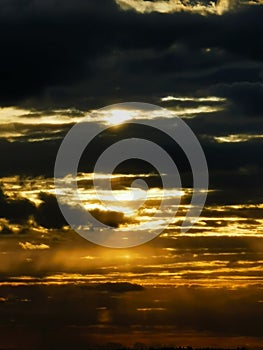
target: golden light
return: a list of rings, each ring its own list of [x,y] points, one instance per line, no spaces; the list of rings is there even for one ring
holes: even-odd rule
[[[126,110],[119,110],[118,109],[110,111],[110,115],[108,116],[107,117],[107,123],[111,124],[112,125],[118,125],[132,118],[132,115],[130,111]]]
[[[117,201],[121,202],[122,204],[126,202],[130,202],[138,200],[144,199],[146,195],[145,191],[139,188],[131,188],[133,189],[128,189],[116,191],[114,191],[114,198],[112,194],[112,193],[102,195],[102,197],[106,200],[111,200],[115,199]]]

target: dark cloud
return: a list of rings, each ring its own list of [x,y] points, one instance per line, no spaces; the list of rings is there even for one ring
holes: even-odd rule
[[[13,234],[13,231],[6,225],[0,225],[0,234],[3,235],[8,235]]]
[[[116,293],[122,293],[136,291],[143,291],[144,289],[144,287],[140,285],[127,282],[114,282],[116,283],[106,282],[108,283],[103,283],[93,286],[83,286],[84,289],[94,289],[100,291],[106,291]]]
[[[60,2],[60,4],[50,1],[44,5],[39,2],[28,1],[22,4],[16,1],[12,1],[7,6],[3,6],[1,13],[1,32],[5,34],[2,38],[3,55],[1,59],[1,100],[5,103],[10,103],[42,94],[47,87],[68,85],[82,79],[82,75],[89,76],[93,74],[88,64],[99,52],[103,51],[93,34],[94,30],[100,32],[99,25],[96,21],[98,17],[94,16],[95,6],[95,1],[89,1],[86,6],[79,2],[78,6],[72,2]],[[104,10],[109,1],[104,1]]]
[[[262,199],[261,191],[262,185],[262,172],[263,166],[261,154],[262,142],[259,138],[245,142],[231,143],[217,143],[211,135],[227,135],[234,131],[234,126],[239,124],[238,132],[242,133],[243,124],[237,121],[232,124],[220,124],[220,132],[215,133],[219,123],[208,118],[199,117],[187,122],[199,137],[207,159],[210,177],[210,188],[220,191],[208,195],[208,203],[228,204],[244,202],[255,202],[259,203]],[[31,143],[25,142],[9,142],[2,139],[0,146],[3,152],[0,153],[1,171],[1,176],[16,175],[53,177],[54,168],[56,156],[61,140],[55,140]],[[171,140],[165,137],[159,132],[149,129],[145,129],[136,126],[124,129],[120,133],[111,135],[106,133],[94,140],[83,154],[79,166],[79,170],[85,172],[92,172],[94,165],[100,154],[114,142],[127,137],[139,137],[146,138],[157,143],[168,152],[174,160],[181,174],[183,186],[192,186],[192,177],[189,164],[183,151]],[[141,173],[155,173],[156,171],[150,164],[137,160],[128,160],[117,167],[116,172],[140,174]],[[162,186],[159,176],[147,179],[148,186]],[[130,186],[131,180],[126,180],[117,186]],[[260,121],[254,124],[255,133],[259,133]],[[249,191],[242,190],[249,187]],[[79,186],[84,186],[80,181]]]
[[[85,3],[69,1],[60,2],[49,1],[44,5],[39,2],[30,1],[23,3],[13,0],[2,5],[0,30],[6,34],[2,37],[1,74],[1,90],[0,99],[3,104],[24,103],[40,105],[79,105],[88,108],[95,104],[102,106],[109,102],[138,97],[149,101],[154,96],[172,91],[178,93],[187,91],[193,93],[198,89],[221,82],[252,81],[260,80],[262,54],[260,48],[259,34],[262,30],[262,5],[255,8],[245,8],[218,16],[203,16],[187,13],[177,13],[164,15],[155,13],[144,15],[128,11],[121,11],[113,1],[103,0],[103,4],[99,8],[95,0],[90,0]],[[212,49],[207,53],[206,48]]]
[[[0,187],[0,217],[8,220],[12,223],[16,223],[25,224],[32,215],[34,215],[35,211],[35,207],[33,203],[26,199],[22,198],[14,199],[10,199],[4,195]]]
[[[238,344],[253,340],[248,336],[255,336],[254,343],[261,344],[261,330],[260,323],[262,308],[260,288],[252,287],[246,287],[237,289],[188,287],[166,288],[149,288],[139,293],[124,293],[115,298],[109,293],[88,290],[84,290],[78,285],[71,285],[55,289],[50,286],[43,286],[30,290],[31,299],[27,302],[21,302],[28,298],[28,286],[18,288],[14,291],[11,287],[7,287],[3,290],[6,302],[1,303],[0,307],[3,317],[1,324],[4,330],[2,340],[13,339],[12,345],[31,349],[42,346],[44,337],[47,347],[71,349],[75,346],[79,349],[84,349],[93,345],[110,348],[104,344],[110,341],[120,342],[127,346],[137,341],[146,341],[148,345],[153,345],[158,343],[175,345],[186,340],[191,344],[201,345],[205,338],[208,344],[222,344],[223,349],[231,340]],[[14,337],[14,329],[11,322],[4,319],[8,307],[16,310],[15,314],[16,320],[23,328],[23,337]],[[42,316],[41,321],[36,322],[36,309]],[[27,317],[23,316],[27,309]],[[152,307],[154,299],[156,306]],[[104,328],[102,333],[99,328]]]
[[[26,142],[11,142],[0,138],[0,147],[1,151],[0,156],[0,162],[2,165],[0,172],[1,176],[18,174],[23,175],[30,174],[33,176],[37,176],[41,174],[51,177],[53,175],[56,156],[61,141],[55,140],[32,143]]]
[[[254,117],[263,116],[263,107],[262,103],[263,95],[263,84],[260,82],[255,83],[249,82],[242,82],[238,83],[236,82],[230,85],[219,85],[214,91],[219,95],[228,98],[232,104],[229,111],[240,117],[244,117],[245,116],[249,118]]]
[[[42,202],[38,207],[35,216],[36,222],[40,225],[44,227],[49,229],[53,228],[57,229],[67,225],[67,223],[60,211],[57,201],[56,197],[54,195],[50,195],[45,193],[39,193],[39,198]]]
[[[36,224],[48,229],[60,229],[68,225],[68,224],[61,212],[56,197],[53,195],[42,192],[39,193],[38,198],[41,202],[41,204],[37,206],[33,203],[26,199],[19,198],[17,199],[10,199],[4,195],[1,189],[0,194],[0,218],[6,219],[11,223],[17,223],[24,224],[21,233],[23,233],[26,228],[30,232],[30,228],[27,224],[29,218],[34,219]],[[137,223],[137,219],[126,217],[124,213],[113,211],[105,211],[98,209],[94,209],[89,211],[97,220],[105,224],[116,228],[122,225]],[[85,211],[81,210],[77,212],[79,218],[83,224],[86,223]],[[1,234],[8,234],[12,232],[7,225],[1,225]],[[68,210],[73,211],[76,209],[66,206]]]
[[[241,237],[219,236],[209,236],[183,237],[179,235],[174,239],[162,237],[154,240],[150,243],[154,246],[160,246],[170,248],[182,249],[182,251],[194,253],[201,249],[207,249],[211,252],[239,252],[254,252],[258,252],[262,255],[263,239],[260,237]]]
[[[90,210],[90,212],[93,216],[94,218],[108,226],[114,227],[116,228],[126,224],[130,224],[138,222],[135,219],[126,217],[123,213],[114,211],[105,211],[97,209],[93,209],[95,210]]]
[[[5,195],[0,188],[0,218],[6,219],[11,223],[21,224],[23,225],[21,233],[24,233],[24,230],[29,229],[28,221],[30,218],[35,220],[37,224],[41,226],[46,228],[53,229],[61,228],[67,224],[58,206],[57,201],[55,196],[44,193],[40,193],[38,197],[42,201],[39,206],[35,206],[35,204],[27,199],[21,198],[11,199]],[[8,227],[7,225],[3,225],[1,233],[12,233],[12,230],[7,231]]]

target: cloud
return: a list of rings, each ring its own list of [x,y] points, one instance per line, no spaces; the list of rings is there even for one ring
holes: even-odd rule
[[[204,1],[189,2],[181,0],[163,0],[159,1],[131,0],[115,0],[118,5],[124,10],[134,10],[140,13],[150,13],[154,12],[165,13],[184,12],[197,13],[202,15],[215,14],[220,15],[227,11],[234,8],[236,4],[236,1],[226,0],[221,0],[217,2],[212,1],[208,3]]]
[[[0,98],[0,104],[8,106],[16,105],[48,108],[68,106],[86,109],[124,100],[142,100],[150,102],[160,95],[177,93],[194,92],[202,88],[208,88],[212,84],[240,79],[244,81],[260,80],[262,56],[259,39],[262,28],[262,6],[245,6],[225,13],[221,16],[203,16],[193,13],[173,13],[162,15],[154,12],[144,15],[129,11],[122,11],[113,1],[103,0],[103,6],[98,7],[96,1],[91,0],[87,3],[59,0],[57,7],[52,0],[44,3],[29,1],[21,12],[19,1],[11,0],[8,6],[4,4],[0,23],[0,30],[5,33],[0,60],[1,67],[4,67],[1,81],[2,87]],[[176,1],[136,1],[144,6],[169,6]],[[206,5],[216,10],[224,3],[228,6],[228,2],[220,2],[219,6]],[[61,25],[57,31],[57,23]],[[191,2],[186,6],[193,6]]]
[[[32,202],[28,199],[24,198],[19,198],[15,199],[7,197],[1,189],[0,194],[0,216],[8,222],[1,225],[1,234],[9,234],[14,233],[7,223],[12,224],[21,224],[21,233],[24,232],[24,228],[30,228],[29,219],[34,222],[36,226],[41,226],[47,229],[60,229],[68,225],[68,224],[61,212],[55,195],[44,192],[40,192],[37,197],[37,203]],[[105,224],[116,228],[130,224],[134,224],[138,221],[131,217],[127,217],[124,213],[112,210],[104,210],[97,208],[95,204],[89,211],[97,220]],[[81,222],[86,223],[85,215],[85,211],[83,208],[79,208],[78,215],[83,215],[83,218],[80,218]],[[70,212],[77,209],[69,205],[65,204]],[[129,180],[131,183],[132,179]]]
[[[215,136],[214,138],[216,142],[221,143],[225,143],[223,142],[230,143],[247,142],[247,141],[257,139],[255,140],[263,138],[263,134],[230,134],[232,135],[219,136]]]
[[[28,220],[35,212],[35,208],[34,204],[27,199],[23,198],[11,199],[5,196],[1,188],[0,189],[0,217],[8,220],[13,223],[16,223],[25,224]]]
[[[105,211],[97,209],[95,209],[90,211],[91,214],[99,221],[105,224],[106,225],[117,228],[128,224],[133,224],[137,222],[138,221],[133,218],[125,217],[124,213],[113,211]]]
[[[3,235],[8,235],[13,234],[13,231],[7,226],[9,225],[4,225],[0,223],[0,234]]]
[[[223,84],[216,87],[215,89],[219,95],[224,97],[228,99],[231,103],[230,109],[230,113],[233,112],[235,116],[242,117],[247,117],[251,118],[256,117],[263,117],[263,108],[262,104],[263,94],[263,84],[259,82],[236,82],[232,84]]]
[[[45,250],[50,248],[50,246],[46,244],[43,243],[39,244],[34,244],[30,242],[19,242],[20,247],[24,250]]]
[[[96,289],[94,290],[103,291],[108,291],[112,293],[122,293],[136,291],[143,291],[144,289],[144,287],[138,284],[126,282],[116,282],[114,283],[108,282],[104,283],[101,283],[94,286],[87,286],[87,288]]]
[[[39,194],[39,198],[42,202],[38,207],[36,212],[35,219],[37,223],[38,224],[46,228],[50,229],[54,228],[55,229],[62,228],[62,227],[67,225],[67,223],[62,214],[59,208],[56,197],[53,195],[51,195],[43,192]]]
[[[23,228],[28,227],[28,223],[29,219],[35,220],[37,224],[42,226],[46,228],[61,228],[67,224],[67,223],[62,215],[58,206],[57,201],[55,196],[44,193],[39,193],[38,199],[42,202],[38,207],[32,202],[25,198],[19,198],[13,199],[6,196],[0,188],[0,217],[5,219],[11,224],[19,224],[23,230]],[[7,225],[4,225],[1,232],[4,233],[10,233],[12,232]]]

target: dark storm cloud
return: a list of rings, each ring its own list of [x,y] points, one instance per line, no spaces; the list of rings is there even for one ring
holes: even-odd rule
[[[62,86],[66,84],[71,84],[83,76],[90,77],[92,73],[89,68],[89,62],[99,52],[103,51],[93,32],[100,32],[99,25],[95,22],[98,18],[95,1],[90,1],[85,4],[81,1],[78,5],[74,2],[64,2],[56,3],[52,1],[47,2],[19,1],[12,1],[8,3],[1,1],[1,16],[0,27],[2,35],[1,42],[2,49],[1,62],[1,99],[5,104],[38,95],[50,86]],[[104,1],[105,10],[109,1]],[[100,21],[104,22],[101,16]]]
[[[91,0],[84,3],[80,1],[39,2],[18,2],[13,0],[7,3],[2,1],[0,28],[2,34],[0,63],[1,71],[1,90],[0,99],[3,104],[26,103],[30,105],[50,104],[71,106],[79,104],[88,108],[92,105],[102,105],[109,102],[138,97],[148,100],[153,96],[172,91],[190,93],[213,84],[238,81],[256,81],[260,79],[262,54],[259,34],[262,30],[262,6],[242,9],[219,16],[203,16],[186,13],[178,13],[163,15],[154,13],[145,15],[121,11],[113,1],[105,0],[98,7],[96,1]],[[211,52],[205,52],[206,48],[211,48]]]

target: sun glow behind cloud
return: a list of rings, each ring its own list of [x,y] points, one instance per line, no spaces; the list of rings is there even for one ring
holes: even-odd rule
[[[136,120],[168,119],[172,119],[177,116],[184,118],[193,118],[205,114],[209,114],[223,110],[225,100],[219,97],[213,96],[194,98],[196,97],[174,97],[170,95],[159,99],[165,104],[173,102],[175,105],[166,107],[162,110],[137,110],[117,109],[112,106],[112,109],[106,111],[98,109],[99,110],[82,111],[74,109],[66,109],[47,111],[46,112],[40,111],[21,109],[13,107],[3,108],[0,109],[0,122],[1,124],[0,137],[6,139],[10,142],[39,142],[57,140],[63,138],[71,125],[78,122],[83,121],[96,124],[106,124],[110,126],[117,126],[127,122],[136,122]],[[192,106],[187,105],[188,102],[196,104]]]
[[[111,125],[118,125],[132,118],[132,112],[131,112],[127,110],[114,109],[109,112],[109,116],[106,118],[106,122]]]
[[[183,188],[181,189],[173,188],[165,190],[157,187],[150,187],[147,191],[147,197],[144,202],[145,194],[140,188],[134,188],[132,193],[129,185],[137,175],[114,174],[112,180],[117,187],[111,191],[107,191],[99,189],[102,202],[98,199],[98,194],[92,186],[93,173],[80,173],[78,176],[80,205],[86,210],[94,213],[101,218],[106,217],[107,221],[113,214],[117,225],[121,229],[127,230],[141,223],[162,226],[171,210],[178,209],[173,221],[163,234],[169,237],[177,237],[180,233],[181,224],[189,208],[189,203],[192,193],[191,188]],[[186,233],[187,236],[202,237],[227,235],[232,237],[251,236],[263,237],[263,222],[261,214],[263,203],[255,205],[241,203],[236,205],[212,206],[206,206],[204,211],[195,225],[190,231]],[[41,191],[51,195],[55,194],[54,189],[53,180],[40,178],[22,180],[18,177],[1,178],[3,191],[11,198],[27,198],[38,206],[44,201],[38,196]],[[1,218],[0,226],[4,227],[8,227],[14,232],[18,233],[24,228],[19,224],[12,224]],[[145,180],[149,179],[153,180],[156,175],[145,174],[140,174],[140,177]],[[179,208],[173,207],[175,198],[183,198]],[[46,229],[33,226],[30,230],[33,229],[40,232],[47,232]],[[164,207],[162,213],[158,211],[161,199],[164,201]],[[101,179],[111,178],[111,174],[100,174]],[[70,196],[67,201],[67,205],[75,205],[75,200],[71,203]],[[155,222],[151,217],[158,212]],[[30,228],[31,223],[27,223],[27,227]],[[69,176],[67,181],[73,181]],[[118,187],[122,182],[124,186]]]

